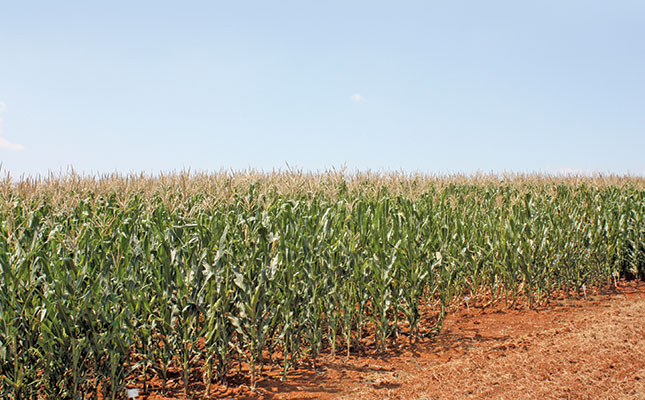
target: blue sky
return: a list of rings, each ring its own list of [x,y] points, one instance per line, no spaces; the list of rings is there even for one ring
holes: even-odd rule
[[[345,166],[349,170],[426,172],[436,174],[462,172],[599,172],[645,174],[645,1],[397,1],[299,1],[181,1],[101,1],[3,1],[0,22],[0,156],[3,172],[17,176],[66,171],[70,167],[83,173],[240,170],[296,167],[314,171]]]

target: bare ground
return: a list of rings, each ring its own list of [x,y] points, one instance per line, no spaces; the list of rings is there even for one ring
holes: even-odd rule
[[[442,338],[447,344],[448,349],[435,351],[432,347],[422,350],[417,354],[389,361],[388,372],[366,374],[363,383],[347,389],[339,398],[368,399],[445,399],[457,398],[520,399],[645,399],[645,294],[640,291],[538,312],[480,314],[467,319],[467,315],[456,315],[448,324]]]

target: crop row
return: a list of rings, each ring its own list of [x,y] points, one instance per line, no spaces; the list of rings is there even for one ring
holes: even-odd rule
[[[123,398],[125,386],[144,385],[154,376],[166,384],[170,370],[181,370],[187,396],[193,368],[200,369],[205,386],[228,379],[233,365],[248,365],[248,376],[254,382],[269,355],[279,353],[284,373],[305,357],[315,361],[323,348],[348,353],[365,343],[364,331],[373,332],[377,351],[386,351],[389,339],[405,330],[412,340],[419,334],[420,304],[430,304],[438,314],[434,328],[439,330],[447,306],[456,299],[484,292],[511,302],[521,298],[535,305],[555,292],[609,281],[613,274],[642,278],[645,274],[645,190],[635,186],[595,186],[529,182],[508,185],[455,183],[433,188],[416,197],[390,194],[386,187],[365,193],[341,193],[334,197],[313,194],[293,195],[258,191],[256,185],[224,202],[208,202],[208,191],[184,196],[173,202],[139,192],[76,193],[77,202],[66,206],[44,194],[26,196],[19,190],[4,190],[0,210],[0,387],[3,399],[45,398],[52,399]]]

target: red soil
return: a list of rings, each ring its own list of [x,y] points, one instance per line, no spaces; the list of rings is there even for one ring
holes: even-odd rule
[[[245,385],[232,388],[214,387],[209,398],[250,399],[459,399],[463,398],[510,399],[645,399],[645,285],[622,283],[619,288],[608,293],[591,295],[586,299],[560,299],[538,310],[508,310],[500,306],[482,309],[471,304],[470,309],[461,308],[448,315],[441,333],[411,346],[403,336],[384,356],[368,352],[363,355],[349,357],[324,355],[316,370],[305,368],[290,371],[286,381],[281,382],[278,368],[267,370],[253,391]],[[164,397],[153,394],[142,399],[182,399],[183,395],[175,381],[174,397]],[[195,399],[208,398],[201,387],[195,387]]]

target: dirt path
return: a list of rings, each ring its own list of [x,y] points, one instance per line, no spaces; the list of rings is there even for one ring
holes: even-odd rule
[[[495,311],[483,313],[475,308],[449,316],[442,334],[432,340],[388,358],[353,358],[348,361],[330,360],[324,364],[324,372],[318,374],[304,373],[291,379],[284,385],[266,386],[259,397],[281,399],[431,399],[606,399],[645,399],[645,290],[641,287],[623,287],[620,294],[594,296],[585,301],[564,301],[543,311]]]

